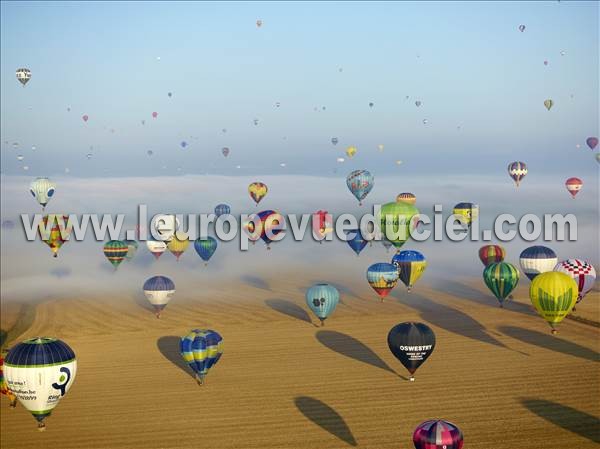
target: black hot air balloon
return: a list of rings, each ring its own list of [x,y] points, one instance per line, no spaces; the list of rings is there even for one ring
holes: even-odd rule
[[[436,340],[434,332],[426,325],[422,323],[409,322],[406,322],[395,325],[388,333],[388,346],[393,354],[410,373],[410,381],[414,381],[414,373],[425,361],[432,353],[435,347]]]

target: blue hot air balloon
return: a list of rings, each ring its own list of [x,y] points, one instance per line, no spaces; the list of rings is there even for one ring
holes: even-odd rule
[[[530,280],[532,280],[539,274],[553,270],[558,261],[557,254],[551,249],[544,246],[531,246],[522,251],[520,255],[520,264],[523,271]]]
[[[207,330],[195,329],[180,339],[180,353],[185,361],[195,373],[196,379],[201,386],[204,382],[204,379],[210,368],[216,364],[222,355],[223,350],[222,343],[223,339],[218,333],[212,330]]]
[[[214,212],[217,217],[221,216],[222,215],[229,215],[231,211],[231,209],[229,205],[225,204],[218,204],[215,208]]]
[[[205,265],[207,265],[207,263],[212,256],[216,250],[217,246],[217,240],[209,236],[205,238],[198,238],[194,243],[194,247],[199,256],[206,262]]]
[[[363,238],[360,229],[352,229],[347,231],[346,232],[347,242],[348,244],[356,254],[358,256],[363,249],[367,245],[367,241]]]
[[[175,293],[175,285],[172,280],[164,276],[155,276],[146,280],[143,286],[144,293],[150,303],[153,307],[157,318],[160,318],[161,312],[167,305]]]
[[[372,190],[374,183],[374,178],[372,174],[366,170],[355,170],[348,175],[346,180],[348,188],[351,192],[357,199],[359,201],[359,205],[362,205],[362,201],[368,194]]]
[[[336,288],[328,284],[322,283],[314,285],[308,289],[305,296],[307,304],[319,319],[321,322],[321,326],[323,326],[325,320],[335,309],[339,301],[339,293]]]

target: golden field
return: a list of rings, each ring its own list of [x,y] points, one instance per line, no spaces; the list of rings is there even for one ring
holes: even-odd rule
[[[501,310],[482,282],[466,280],[435,284],[424,282],[408,294],[400,284],[383,304],[363,279],[348,280],[340,290],[342,302],[322,329],[304,303],[304,289],[318,279],[294,275],[273,279],[247,276],[233,283],[201,291],[200,298],[177,293],[158,321],[142,294],[108,299],[89,297],[48,301],[37,305],[32,314],[3,297],[2,328],[9,331],[9,343],[37,335],[51,335],[65,340],[78,356],[78,372],[73,387],[47,420],[47,431],[38,433],[34,419],[20,405],[9,411],[7,398],[1,399],[1,448],[170,448],[312,448],[412,448],[412,429],[427,418],[442,418],[459,425],[465,436],[465,449],[491,449],[593,448],[600,444],[600,378],[599,374],[600,328],[569,319],[560,324],[558,337],[552,336],[546,323],[529,306],[525,282],[515,291],[515,300]],[[427,323],[438,336],[434,355],[417,371],[415,383],[406,381],[406,371],[387,349],[386,334],[395,323],[412,320]],[[216,329],[224,338],[224,355],[207,376],[207,385],[198,386],[177,352],[179,337],[195,327]],[[598,321],[600,295],[597,290],[588,295],[575,313],[591,321]]]

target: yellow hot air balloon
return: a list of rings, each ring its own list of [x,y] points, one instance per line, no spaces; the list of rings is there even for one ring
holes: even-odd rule
[[[185,251],[189,245],[189,237],[185,232],[177,231],[174,235],[172,239],[168,242],[167,247],[172,254],[174,255],[178,261],[180,257]]]
[[[533,280],[530,287],[530,298],[532,303],[539,314],[548,322],[552,329],[552,333],[556,334],[555,324],[560,323],[564,318],[575,306],[578,294],[578,287],[574,279],[565,273],[550,271],[537,275]]]
[[[552,99],[548,99],[544,101],[544,105],[548,111],[551,109],[554,103]]]
[[[252,182],[248,187],[248,191],[251,197],[255,202],[258,206],[258,204],[268,192],[268,188],[267,185],[261,182]]]
[[[349,146],[345,151],[348,158],[352,158],[357,152],[357,148],[353,146]]]

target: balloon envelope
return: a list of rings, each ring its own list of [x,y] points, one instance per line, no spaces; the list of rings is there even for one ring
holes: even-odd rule
[[[212,367],[218,362],[221,357],[223,352],[222,337],[216,332],[212,330],[207,330],[195,329],[181,338],[180,347],[180,354],[193,371],[199,384],[203,384],[205,376]]]
[[[198,238],[194,243],[194,248],[199,256],[201,257],[203,261],[208,262],[216,250],[218,245],[217,240],[212,237],[208,236],[205,238]]]
[[[398,280],[398,272],[396,267],[389,263],[375,263],[368,268],[366,276],[369,284],[376,292],[380,297],[382,301],[391,291],[397,284]]]
[[[336,288],[328,284],[320,283],[312,286],[308,289],[305,295],[306,302],[308,306],[319,319],[322,326],[326,318],[333,313],[339,301],[339,293]]]
[[[391,241],[394,246],[398,249],[410,238],[410,234],[416,227],[418,223],[418,218],[419,210],[414,206],[405,202],[392,202],[383,205],[380,210],[378,219],[380,223],[381,231],[387,239]]]
[[[577,285],[571,276],[562,272],[550,271],[541,274],[534,279],[531,284],[529,293],[531,302],[539,314],[548,322],[552,329],[552,333],[556,333],[555,325],[561,322],[576,304],[578,293]]]
[[[558,261],[556,254],[553,250],[547,247],[538,245],[529,247],[522,251],[520,255],[520,264],[523,271],[530,280],[532,280],[541,273],[552,271],[556,265]]]
[[[155,314],[159,319],[162,310],[165,308],[175,293],[175,285],[171,279],[165,276],[155,276],[146,280],[143,286],[143,290],[146,297],[155,310]]]
[[[396,200],[396,202],[404,202],[413,205],[416,203],[416,196],[412,193],[408,192],[404,192],[397,195]]]
[[[167,247],[167,246],[166,242],[162,241],[149,240],[145,242],[148,249],[158,261],[159,257],[166,251]]]
[[[517,187],[519,187],[520,181],[526,176],[528,172],[527,166],[524,162],[516,161],[508,164],[508,171],[509,175],[515,182]]]
[[[488,266],[492,263],[502,262],[506,256],[506,252],[502,246],[496,245],[485,245],[480,248],[479,253],[479,257],[484,266]]]
[[[393,354],[411,374],[411,380],[414,380],[413,375],[418,368],[423,364],[432,353],[435,347],[436,339],[434,332],[426,325],[422,323],[409,322],[405,322],[396,325],[389,331],[387,339],[389,349]]]
[[[579,178],[575,177],[571,177],[566,180],[565,185],[566,188],[573,198],[578,194],[581,189],[583,185],[583,181]]]
[[[496,297],[502,307],[505,300],[518,284],[519,278],[519,272],[512,264],[504,262],[497,263],[492,263],[485,268],[483,274],[484,281],[488,287]]]
[[[52,411],[71,388],[77,372],[77,363],[75,353],[67,344],[60,340],[48,337],[36,337],[20,343],[10,349],[4,363],[4,371],[8,388],[16,395],[20,402],[34,417],[38,422],[38,427],[41,431],[45,427],[44,420]]]
[[[125,242],[118,240],[111,240],[104,245],[103,251],[105,256],[115,269],[120,265],[127,255],[129,250],[128,246]]]
[[[43,177],[39,177],[30,183],[30,191],[32,195],[40,205],[44,208],[53,196],[55,192],[56,188],[56,184],[47,178]]]
[[[586,139],[586,143],[591,150],[594,150],[595,148],[598,144],[598,138],[596,137],[589,137]]]
[[[23,85],[23,88],[28,82],[31,78],[31,72],[29,69],[25,68],[20,68],[16,70],[16,76],[17,80]]]
[[[589,291],[593,288],[596,278],[596,272],[593,266],[587,261],[579,259],[567,259],[559,263],[554,267],[553,271],[565,273],[574,279],[578,288],[578,293],[577,302],[580,302]]]
[[[268,193],[268,189],[267,185],[261,182],[252,182],[248,187],[248,191],[251,197],[257,205],[266,195]]]
[[[347,243],[356,254],[358,256],[367,244],[368,243],[362,236],[362,232],[358,229],[352,229],[344,232],[347,238]]]
[[[369,171],[365,170],[355,170],[348,175],[346,179],[347,186],[350,191],[355,197],[359,201],[359,205],[361,205],[363,200],[369,193],[372,189],[374,185],[374,178]]]
[[[416,449],[461,449],[463,446],[463,435],[460,429],[455,425],[447,421],[441,420],[430,420],[422,423],[416,428],[413,434],[413,443]]]
[[[427,266],[427,261],[423,254],[418,251],[412,250],[404,250],[394,255],[391,262],[397,269],[400,280],[405,284],[409,291],[411,290],[414,284],[423,274]]]

